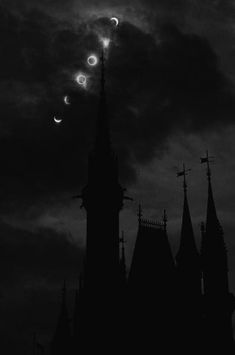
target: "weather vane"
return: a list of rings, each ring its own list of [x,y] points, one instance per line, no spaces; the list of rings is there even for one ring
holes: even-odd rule
[[[191,171],[191,169],[187,169],[185,168],[185,164],[183,164],[183,170],[178,172],[177,173],[177,177],[182,177],[183,175],[183,186],[185,193],[187,189],[186,175],[187,176],[189,171]]]
[[[204,157],[200,158],[201,164],[207,163],[205,164],[207,164],[207,176],[210,181],[211,175],[210,163],[212,163],[214,162],[214,158],[213,156],[209,156],[208,149],[206,152],[206,157]]]

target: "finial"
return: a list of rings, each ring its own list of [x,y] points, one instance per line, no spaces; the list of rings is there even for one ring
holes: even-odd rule
[[[142,207],[140,203],[139,206],[138,211],[138,215],[137,213],[139,224],[141,221],[141,219],[143,215],[142,211]]]
[[[187,169],[185,168],[185,164],[183,164],[183,170],[179,172],[177,172],[177,177],[179,177],[183,176],[184,180],[183,178],[183,188],[185,193],[187,192],[187,188],[186,175],[188,175],[188,172],[192,170],[191,169]]]
[[[163,221],[164,232],[166,232],[167,228],[167,223],[168,219],[167,216],[166,211],[164,208],[163,217],[162,219]]]
[[[207,165],[207,175],[209,182],[211,179],[211,174],[210,163],[213,162],[214,162],[214,158],[213,156],[209,156],[208,151],[207,149],[206,153],[206,157],[204,157],[200,158],[201,162],[201,164],[206,163]]]

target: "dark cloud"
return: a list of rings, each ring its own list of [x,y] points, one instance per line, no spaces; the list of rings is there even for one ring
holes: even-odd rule
[[[86,65],[86,57],[91,52],[98,52],[100,47],[96,33],[113,33],[112,47],[106,64],[108,104],[111,123],[113,144],[119,156],[122,182],[128,184],[135,182],[135,168],[150,163],[157,154],[161,156],[168,147],[168,141],[178,133],[183,140],[184,135],[212,132],[232,123],[235,111],[232,78],[227,78],[222,71],[228,68],[221,65],[222,49],[226,48],[224,56],[229,69],[233,67],[232,52],[233,31],[230,22],[234,15],[234,4],[230,1],[135,1],[129,2],[111,1],[101,2],[98,6],[96,1],[45,1],[25,1],[1,1],[0,16],[0,103],[1,107],[0,128],[0,213],[12,217],[25,215],[33,221],[56,204],[61,215],[70,211],[70,197],[86,183],[87,153],[91,146],[97,110],[99,86],[99,67],[91,72]],[[74,284],[81,266],[83,251],[71,240],[70,236],[47,229],[23,230],[23,220],[21,230],[0,222],[0,300],[2,307],[0,330],[4,332],[6,353],[16,353],[20,347],[24,354],[30,351],[30,333],[33,309],[37,312],[35,319],[39,320],[40,331],[49,334],[55,325],[59,302],[59,289],[64,277]],[[162,167],[167,166],[194,149],[186,142],[186,148],[152,172],[146,171],[136,196],[143,189],[144,199],[152,198],[151,215],[155,216],[156,205],[164,208],[168,199],[169,213],[174,216],[171,196],[178,187],[172,185],[170,168],[162,171]],[[106,17],[100,18],[98,7],[110,12],[116,8],[123,15],[121,25],[114,33]],[[88,91],[79,90],[73,78],[80,69],[89,72],[91,84]],[[64,94],[69,94],[72,105],[65,108],[62,98]],[[61,126],[54,126],[53,115],[64,117]],[[128,217],[125,221],[125,227],[129,222],[134,240],[136,231]],[[202,142],[190,160],[197,160]],[[37,295],[37,307],[31,303],[34,291]],[[69,220],[77,218],[77,206],[72,206],[74,216]],[[153,191],[162,189],[155,200]],[[195,196],[196,214],[200,203]],[[162,175],[156,188],[156,177]],[[147,31],[144,25],[146,21],[151,30]],[[67,204],[67,210],[63,210],[62,204]],[[33,213],[25,212],[33,207]],[[197,191],[197,197],[201,199],[201,194]],[[178,150],[176,143],[172,150]],[[180,224],[178,208],[177,220]],[[89,12],[89,6],[95,9]],[[147,181],[151,178],[150,187]]]
[[[83,262],[83,250],[77,245],[73,241],[70,236],[44,228],[33,231],[29,231],[12,227],[2,222],[0,228],[1,233],[0,250],[0,274],[2,293],[4,299],[4,289],[9,290],[7,288],[16,287],[12,285],[23,285],[27,288],[28,284],[31,288],[34,281],[36,287],[42,282],[46,285],[48,284],[61,285],[64,279],[77,279]]]
[[[99,76],[98,68],[90,72],[92,85],[87,93],[82,91],[75,85],[74,76],[80,69],[87,71],[86,58],[89,51],[98,51],[100,46],[96,32],[103,30],[110,32],[111,28],[106,19],[95,20],[88,25],[81,24],[75,29],[69,23],[61,22],[35,9],[23,17],[18,17],[2,9],[0,15],[1,39],[0,43],[1,59],[0,75],[3,92],[1,99],[1,134],[0,149],[3,153],[0,158],[2,172],[1,185],[5,187],[1,194],[10,200],[19,197],[28,203],[27,196],[34,199],[63,191],[78,190],[85,181],[87,152],[91,144],[97,109]],[[156,150],[160,152],[164,149],[173,130],[199,131],[215,127],[222,123],[230,122],[234,114],[234,100],[231,84],[218,69],[217,57],[207,40],[197,35],[182,33],[175,25],[167,24],[157,27],[157,36],[145,33],[140,29],[124,21],[114,34],[112,48],[107,63],[107,87],[113,142],[120,155],[122,180],[129,182],[134,180],[134,172],[131,162],[147,163],[155,156]],[[63,124],[57,128],[53,123],[54,113],[64,118]],[[72,106],[64,107],[62,98],[65,93],[71,96]]]

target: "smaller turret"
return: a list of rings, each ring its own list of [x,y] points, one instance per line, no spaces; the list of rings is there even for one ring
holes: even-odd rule
[[[190,169],[185,170],[185,165],[183,165],[183,170],[177,173],[177,177],[183,177],[183,188],[184,194],[183,213],[181,229],[181,233],[180,244],[179,249],[176,256],[177,270],[178,276],[180,277],[182,284],[181,286],[186,288],[185,290],[186,294],[197,295],[201,295],[201,281],[200,258],[199,253],[197,249],[194,235],[191,217],[189,207],[187,193],[187,187],[186,176]]]
[[[206,157],[201,158],[201,163],[207,163],[208,194],[207,210],[205,230],[202,231],[202,236],[201,253],[203,278],[205,321],[205,336],[204,338],[210,351],[230,354],[234,353],[234,346],[232,326],[232,315],[235,305],[234,296],[229,292],[228,275],[228,267],[227,254],[222,227],[218,219],[213,194],[211,180],[211,174],[210,163],[213,157],[208,156],[208,150],[206,153]]]
[[[201,308],[201,277],[200,256],[196,246],[191,217],[189,207],[187,193],[187,185],[186,176],[190,170],[185,168],[183,164],[183,170],[177,173],[177,177],[183,177],[183,190],[184,194],[183,211],[181,230],[180,243],[178,251],[176,255],[176,269],[178,297],[177,301],[178,303],[178,340],[181,345],[181,350],[184,353],[188,352],[195,339],[196,332],[201,340],[202,313]],[[200,348],[199,341],[194,346],[194,350],[198,353]]]

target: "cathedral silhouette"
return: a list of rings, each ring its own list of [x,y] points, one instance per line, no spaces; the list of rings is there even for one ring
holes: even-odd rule
[[[137,351],[143,354],[167,354],[174,351],[186,354],[211,353],[231,354],[235,351],[232,326],[232,314],[235,307],[235,298],[229,291],[227,254],[222,229],[218,219],[212,191],[210,161],[208,154],[200,161],[207,164],[208,196],[206,222],[201,225],[201,250],[197,251],[187,197],[186,168],[177,175],[183,177],[184,201],[180,243],[176,258],[173,257],[167,234],[167,218],[165,210],[162,222],[151,221],[143,218],[141,205],[138,214],[138,231],[130,271],[127,278],[124,244],[124,235],[120,236],[119,223],[119,214],[123,207],[124,200],[131,199],[125,195],[125,190],[119,183],[118,161],[111,144],[105,89],[105,66],[104,53],[101,55],[101,88],[94,146],[89,156],[88,173],[88,183],[83,189],[80,197],[87,214],[87,228],[86,251],[83,271],[80,278],[72,320],[68,314],[66,295],[66,287],[64,283],[61,308],[57,325],[51,345],[51,355],[89,354],[93,352],[107,354],[133,353]]]

